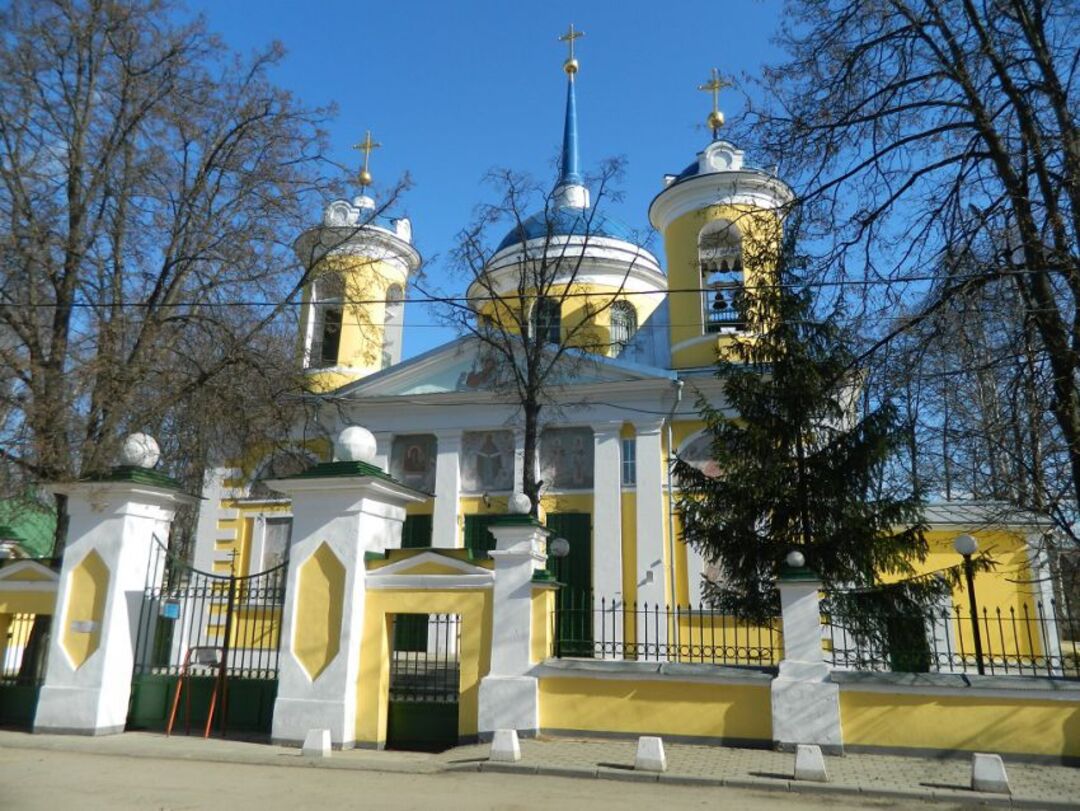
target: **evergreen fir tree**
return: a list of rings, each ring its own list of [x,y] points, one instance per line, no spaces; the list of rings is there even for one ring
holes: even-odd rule
[[[755,303],[742,305],[752,332],[719,361],[716,375],[724,381],[728,413],[700,398],[697,404],[711,436],[711,451],[722,473],[714,478],[679,458],[672,469],[680,488],[676,504],[683,521],[683,539],[721,572],[719,580],[702,582],[703,598],[726,611],[754,618],[776,616],[779,605],[776,578],[778,566],[790,551],[798,549],[826,585],[867,589],[889,575],[901,579],[913,573],[912,561],[926,558],[921,496],[903,481],[890,482],[887,465],[908,439],[890,402],[859,409],[862,379],[854,364],[851,335],[840,326],[837,314],[815,319],[810,290],[796,278],[795,226],[771,262],[776,270],[746,298]]]

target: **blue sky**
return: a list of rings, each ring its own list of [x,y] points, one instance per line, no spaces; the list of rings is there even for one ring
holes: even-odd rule
[[[374,153],[371,167],[378,186],[390,187],[407,170],[415,183],[399,208],[412,219],[416,244],[430,264],[426,271],[442,289],[463,290],[465,282],[447,276],[446,258],[477,204],[495,197],[482,178],[490,168],[505,167],[548,178],[561,138],[566,79],[561,69],[566,47],[556,39],[572,23],[587,35],[576,43],[581,66],[577,89],[582,163],[588,170],[607,157],[622,156],[628,161],[622,200],[606,209],[636,229],[648,230],[646,207],[661,186],[662,174],[680,171],[709,140],[704,121],[709,109],[708,95],[696,91],[714,65],[728,76],[754,75],[781,56],[770,42],[780,19],[781,0],[729,0],[718,2],[392,2],[266,0],[261,2],[191,0],[189,9],[206,14],[211,27],[235,49],[245,53],[277,38],[289,53],[273,78],[311,104],[336,102],[340,112],[330,128],[334,158],[355,163],[360,156],[349,149],[369,128],[383,147]],[[412,356],[455,336],[419,303],[407,308],[404,355]],[[744,107],[739,92],[722,93],[721,106],[730,119]]]

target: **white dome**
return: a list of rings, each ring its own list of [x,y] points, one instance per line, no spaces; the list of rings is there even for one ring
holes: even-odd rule
[[[523,493],[517,492],[508,497],[508,510],[510,514],[524,515],[529,513],[532,506],[530,498]]]

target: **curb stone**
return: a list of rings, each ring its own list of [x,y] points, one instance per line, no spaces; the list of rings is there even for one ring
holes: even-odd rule
[[[693,786],[700,786],[723,787],[723,778],[721,778],[663,773],[659,775],[658,782],[662,783],[688,785]]]
[[[725,777],[722,784],[726,787],[749,789],[768,789],[776,791],[789,791],[791,781],[787,780],[771,779],[746,777],[748,778],[733,777],[729,778]]]
[[[530,765],[519,763],[509,763],[493,761],[484,761],[479,764],[479,770],[482,772],[495,772],[536,775],[539,768],[535,765]]]
[[[572,767],[540,766],[537,770],[537,774],[543,776],[548,776],[574,778],[597,778],[597,768],[588,768]]]
[[[836,784],[834,785],[803,781],[792,780],[788,785],[788,790],[794,793],[816,794],[823,795],[835,794],[840,795],[863,795],[864,793],[859,786],[844,784]]]
[[[596,775],[599,779],[617,780],[621,780],[629,782],[645,782],[654,783],[658,782],[659,773],[653,772],[599,768]]]

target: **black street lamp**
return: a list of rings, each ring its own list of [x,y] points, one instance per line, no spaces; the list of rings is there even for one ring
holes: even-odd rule
[[[977,603],[974,582],[974,570],[971,556],[978,550],[978,544],[976,539],[970,535],[964,534],[957,537],[954,541],[954,549],[964,558],[964,568],[966,580],[977,668],[979,674],[984,675],[985,671],[983,657],[981,634],[978,621]]]

